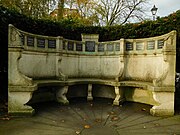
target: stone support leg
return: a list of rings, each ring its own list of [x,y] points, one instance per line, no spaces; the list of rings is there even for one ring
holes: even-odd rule
[[[58,87],[58,89],[56,91],[56,98],[57,102],[64,104],[69,104],[69,100],[68,102],[66,95],[68,91],[68,86],[64,86],[62,87]]]
[[[18,92],[9,92],[8,95],[8,112],[10,115],[17,116],[23,116],[23,115],[25,116],[30,115],[30,116],[34,114],[34,109],[30,106],[26,105],[27,102],[30,101],[31,97],[32,99],[32,93],[34,92],[27,92],[22,91]]]
[[[88,101],[92,101],[93,100],[92,91],[92,84],[88,84],[88,94],[87,99]]]
[[[174,115],[174,92],[153,92],[153,97],[155,101],[157,101],[158,104],[153,106],[150,110],[150,113],[154,116],[170,116]]]
[[[116,86],[114,87],[116,96],[113,102],[113,105],[120,105],[118,104],[124,100],[123,94],[123,90],[121,88],[120,90],[118,86]]]

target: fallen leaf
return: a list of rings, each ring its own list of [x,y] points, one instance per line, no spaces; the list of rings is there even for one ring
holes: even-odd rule
[[[112,111],[111,110],[110,114],[113,115],[116,113]]]
[[[159,123],[155,123],[155,126],[160,126],[160,124]]]
[[[10,118],[8,117],[5,117],[0,119],[4,120],[10,120]]]
[[[96,120],[95,118],[95,122],[100,123],[102,122],[101,119],[97,118]]]
[[[80,135],[80,131],[78,131],[74,132],[78,135]]]
[[[146,111],[146,109],[144,108],[140,109],[143,111]]]
[[[85,129],[89,129],[90,127],[90,125],[85,125],[84,127]]]
[[[113,121],[116,121],[120,119],[118,118],[120,117],[114,116],[110,119]]]
[[[61,120],[62,123],[66,122],[64,121],[66,120]]]

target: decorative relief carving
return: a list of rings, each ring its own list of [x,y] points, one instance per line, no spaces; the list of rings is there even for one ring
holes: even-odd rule
[[[173,46],[175,38],[174,40],[174,36],[175,37],[174,33],[173,33],[167,37],[164,41],[165,46],[164,47],[164,51],[167,50],[171,50],[169,51],[175,50],[175,46]]]
[[[9,28],[9,45],[12,46],[21,46],[22,45],[21,40],[21,34],[20,33],[14,26],[10,25]]]
[[[65,87],[58,87],[56,91],[56,98],[57,102],[64,104],[69,104],[69,102],[66,96],[66,95],[68,91],[68,86],[63,86]]]
[[[68,76],[64,75],[62,72],[61,68],[61,64],[62,58],[59,58],[58,61],[58,66],[57,64],[58,68],[58,79],[62,81],[64,81],[68,80]]]
[[[8,67],[8,78],[9,78],[8,80],[9,84],[13,85],[17,85],[22,86],[22,85],[27,86],[31,86],[32,84],[32,78],[30,78],[21,73],[21,71],[19,69],[19,61],[21,58],[21,50],[16,50],[18,51],[14,50],[16,51],[13,50],[9,55],[9,60],[8,60],[11,64],[12,65]]]
[[[153,80],[154,87],[155,86],[162,86],[163,84],[162,85],[163,80],[165,80],[167,76],[170,69],[170,61],[172,61],[171,57],[169,57],[169,54],[175,52],[176,50],[175,51],[175,46],[173,46],[173,41],[175,36],[173,31],[172,34],[169,35],[166,39],[160,40],[158,41],[161,41],[161,46],[163,42],[163,44],[164,48],[163,46],[163,61],[164,59],[163,71],[161,75],[157,78]]]
[[[167,76],[169,69],[169,63],[167,62],[165,62],[163,67],[163,71],[161,75],[159,75],[159,77],[153,80],[153,85],[156,86],[162,86],[162,83],[163,81]]]
[[[124,70],[124,58],[122,57],[120,57],[120,63],[121,61],[120,66],[121,66],[120,69],[118,77],[117,78],[119,79],[115,79],[118,81],[122,79]]]
[[[30,86],[30,85],[32,85],[32,78],[29,77],[25,75],[23,73],[21,73],[21,71],[19,70],[19,62],[22,57],[22,54],[20,52],[19,57],[17,58],[17,70],[19,74],[21,76],[22,80],[20,81],[25,82],[26,85]],[[22,81],[23,80],[23,81]]]

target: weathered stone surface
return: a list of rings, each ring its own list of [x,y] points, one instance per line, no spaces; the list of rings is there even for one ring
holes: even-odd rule
[[[11,25],[9,27],[9,34],[8,53],[9,57],[8,70],[9,104],[9,112],[20,112],[26,111],[25,105],[31,98],[31,94],[40,87],[50,86],[58,88],[55,93],[56,101],[66,104],[68,103],[66,96],[70,85],[86,85],[87,95],[86,94],[88,100],[92,100],[94,96],[114,98],[113,105],[119,105],[120,102],[125,100],[130,101],[140,102],[153,105],[151,110],[151,114],[156,115],[173,115],[174,111],[175,74],[176,54],[176,32],[174,31],[164,35],[156,37],[140,39],[121,39],[116,41],[102,42],[98,42],[98,35],[94,34],[89,35],[83,34],[82,37],[82,41],[77,41],[65,39],[61,37],[54,37],[42,36],[24,32]],[[114,95],[110,92],[101,89],[99,93],[95,91],[97,84],[107,89],[113,91]],[[18,98],[21,94],[26,96],[23,98]],[[13,104],[18,101],[17,105]]]

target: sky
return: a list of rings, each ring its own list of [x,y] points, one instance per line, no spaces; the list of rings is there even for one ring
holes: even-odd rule
[[[153,7],[154,4],[158,9],[157,12],[157,16],[158,16],[162,17],[167,16],[172,13],[178,11],[176,10],[180,10],[180,0],[150,0],[150,5],[149,3],[150,9]],[[147,14],[153,15],[151,13],[151,10],[150,13]]]

